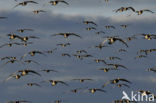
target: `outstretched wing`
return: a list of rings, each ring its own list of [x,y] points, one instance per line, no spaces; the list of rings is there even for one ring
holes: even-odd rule
[[[59,1],[68,5],[69,5],[69,3],[65,1],[61,0],[63,1]]]
[[[105,90],[101,89],[96,89],[97,91],[106,92]]]
[[[69,33],[69,35],[72,35],[82,38],[82,37],[74,33]]]
[[[153,13],[155,13],[153,11],[146,9],[142,10],[144,11],[147,11]]]
[[[27,71],[35,74],[41,76],[41,74],[37,73],[38,72],[31,70],[29,70]]]
[[[67,86],[70,86],[68,84],[62,81],[58,81],[58,82]]]
[[[134,13],[135,11],[136,10],[132,7],[127,7],[127,9],[131,9]]]
[[[33,1],[26,1],[26,3],[30,3],[39,4],[37,2]]]
[[[117,40],[118,40],[124,44],[128,47],[128,44],[123,40],[119,38],[114,38]]]
[[[119,78],[120,81],[124,81],[130,83],[131,85],[131,82],[125,79],[123,79]]]

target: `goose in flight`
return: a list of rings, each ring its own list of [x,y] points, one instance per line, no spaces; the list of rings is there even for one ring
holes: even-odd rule
[[[113,69],[118,69],[120,67],[126,69],[128,68],[123,65],[119,64],[107,64],[105,65],[112,66],[115,68]]]
[[[87,31],[96,30],[96,28],[94,27],[90,27],[86,28]]]
[[[144,90],[138,90],[138,93],[139,91],[142,95],[143,96],[150,95],[148,94],[153,94],[154,96],[154,94],[147,90],[148,91]]]
[[[88,48],[97,48],[101,50],[105,47],[109,47],[105,45],[104,46],[104,42],[102,43],[101,43],[97,45],[90,47]]]
[[[128,44],[122,39],[118,37],[106,37],[106,39],[101,43],[103,44],[108,41],[108,45],[109,43],[110,45],[116,42],[117,41],[118,41],[122,43],[127,47],[128,47]]]
[[[59,34],[54,34],[51,36],[55,36],[60,35],[65,37],[63,38],[68,38],[70,36],[75,36],[80,38],[82,37],[74,33],[57,33]]]
[[[2,82],[6,82],[11,79],[14,78],[18,80],[19,79],[23,76],[19,74],[13,74],[15,73],[12,74]]]
[[[20,43],[15,42],[13,43],[6,43],[0,46],[0,48],[4,47],[5,46],[12,47],[14,45],[20,45]]]
[[[117,84],[113,87],[116,87],[120,88],[124,86],[125,87],[130,88],[130,86],[126,84]]]
[[[70,45],[70,43],[59,43],[61,44],[57,44],[57,46],[65,47]]]
[[[31,101],[21,100],[18,100],[14,101],[9,101],[6,103],[33,103]]]
[[[134,58],[134,59],[141,58],[146,58],[148,56],[144,55],[139,55],[135,57]]]
[[[93,81],[93,79],[85,78],[83,79],[72,79],[75,80],[81,81],[79,82],[82,83],[85,81]]]
[[[105,60],[101,59],[95,59],[93,60],[97,63],[103,62],[101,63],[107,64]]]
[[[117,12],[121,12],[131,10],[134,12],[135,12],[135,9],[132,7],[122,7],[116,10],[113,11]]]
[[[38,4],[37,2],[33,1],[24,1],[20,3],[19,3],[15,6],[14,7],[14,8],[21,5],[21,6],[25,6],[29,3]]]
[[[10,38],[9,39],[13,40],[17,38],[21,38],[21,37],[15,34],[8,34],[6,35]]]
[[[39,39],[39,37],[33,36],[27,36],[23,37],[19,37],[20,40],[24,42],[27,42],[30,38],[35,39]]]
[[[46,56],[43,52],[36,50],[32,50],[34,51],[31,51],[23,55],[20,59],[21,60],[26,56],[28,56],[26,55],[35,56],[35,54],[40,54]]]
[[[53,5],[57,5],[59,3],[63,3],[67,5],[69,5],[69,3],[63,0],[56,0],[48,2]]]
[[[121,48],[121,49],[118,50],[118,52],[127,52],[127,50]]]
[[[71,55],[67,53],[63,53],[60,55],[64,56],[71,57]]]
[[[151,71],[156,73],[156,68],[148,68],[147,71]]]
[[[46,53],[51,54],[56,50],[57,50],[57,48],[53,48],[55,49],[45,51],[42,53]]]
[[[83,21],[84,24],[92,24],[96,26],[98,25],[94,22],[92,21]]]
[[[145,40],[146,39],[147,40],[156,39],[156,35],[154,34],[136,34],[133,36],[143,36]]]
[[[38,65],[41,65],[39,63],[34,60],[27,59],[29,60],[24,60],[24,62],[30,64],[30,63],[34,63]]]
[[[27,83],[26,85],[31,87],[34,86],[40,87],[42,86],[37,83]]]
[[[17,62],[21,62],[19,60],[15,59],[10,59],[10,60],[4,63],[1,67],[3,67],[9,63],[13,64],[13,63]]]
[[[8,17],[0,17],[0,19],[6,19]]]
[[[104,92],[105,94],[106,91],[102,89],[96,88],[91,88],[87,90],[89,91],[89,92],[93,94],[98,91],[100,92]]]
[[[121,25],[120,26],[125,29],[126,27],[127,29],[128,25],[123,24]]]
[[[122,78],[116,78],[118,79],[114,79],[109,81],[105,83],[102,87],[104,87],[109,84],[116,84],[120,82],[121,81],[126,82],[130,84],[132,83],[126,79]]]
[[[13,56],[5,56],[7,57],[2,57],[1,60],[17,60],[17,58]]]
[[[47,73],[54,72],[58,72],[58,71],[50,69],[42,69],[44,70],[40,70]]]
[[[154,13],[154,12],[148,9],[145,9],[141,10],[135,12],[139,15],[143,14],[143,12],[147,12]]]
[[[32,29],[18,29],[17,31],[21,33],[23,33],[25,31],[35,31]]]
[[[20,70],[16,72],[14,73],[18,73],[17,72],[20,73],[21,73],[22,76],[28,75],[30,73],[36,74],[36,75],[40,76],[42,75],[37,72],[33,70],[27,69],[23,69],[25,70]]]
[[[105,32],[103,31],[99,31],[95,33],[99,35],[100,34],[105,34]]]
[[[87,53],[87,51],[85,50],[77,50],[76,53],[79,54],[83,53]]]
[[[112,56],[112,57],[105,58],[111,60],[116,60],[114,59],[119,60],[123,60],[119,57],[116,57]]]
[[[54,86],[58,84],[59,83],[64,85],[69,86],[68,84],[62,81],[56,80],[47,80],[45,81],[41,81],[44,82],[50,82],[52,86]]]
[[[111,29],[109,28],[115,29],[115,26],[111,25],[106,25],[105,28],[107,29]]]
[[[47,12],[43,10],[34,10],[33,12],[34,14],[38,14],[42,12]]]
[[[111,70],[116,70],[118,69],[110,68],[100,68],[97,70],[101,70],[105,72],[109,72]]]

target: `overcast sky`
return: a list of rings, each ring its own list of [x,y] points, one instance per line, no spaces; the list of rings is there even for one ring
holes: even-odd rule
[[[141,15],[138,16],[136,13],[129,11],[121,13],[116,13],[112,11],[123,6],[133,6],[136,10],[149,9],[156,13],[156,0],[111,0],[107,3],[103,0],[65,0],[70,4],[68,5],[61,3],[55,6],[50,5],[48,0],[34,0],[40,4],[29,4],[26,6],[20,6],[13,8],[16,5],[24,0],[17,0],[17,2],[13,0],[0,0],[0,17],[7,17],[7,19],[0,19],[0,45],[11,42],[21,42],[18,40],[10,41],[6,35],[10,33],[15,33],[21,36],[27,36],[31,35],[40,37],[40,39],[30,39],[33,44],[26,47],[20,46],[6,47],[0,48],[0,57],[11,56],[16,56],[18,59],[26,53],[32,50],[37,50],[44,51],[56,48],[58,49],[52,54],[47,54],[47,56],[41,55],[37,55],[33,57],[28,56],[24,59],[32,59],[40,63],[43,66],[35,65],[37,64],[24,65],[20,63],[10,64],[1,67],[0,72],[0,102],[4,103],[10,100],[29,100],[35,103],[49,103],[49,101],[54,101],[58,99],[63,99],[67,103],[81,103],[107,102],[109,103],[116,99],[121,99],[123,89],[130,94],[131,91],[144,90],[149,90],[156,94],[156,74],[152,72],[147,72],[146,69],[152,67],[156,67],[155,62],[155,52],[149,54],[147,58],[135,59],[137,51],[141,49],[147,49],[156,48],[154,39],[149,41],[144,39],[140,36],[130,42],[127,42],[130,48],[126,48],[121,42],[117,42],[109,47],[100,50],[96,48],[90,48],[100,43],[104,40],[103,36],[119,36],[124,39],[125,38],[137,34],[145,33],[156,34],[156,14],[154,13],[145,12]],[[84,92],[76,94],[69,93],[67,92],[74,88],[100,88],[106,82],[113,79],[118,78],[118,77],[127,79],[131,81],[130,88],[122,87],[124,88],[113,88],[110,86],[102,88],[108,92],[102,93],[98,92],[94,94]],[[42,76],[30,75],[24,77],[19,80],[11,79],[5,83],[2,82],[11,74],[19,70],[25,69],[30,68],[37,71],[41,69],[51,69],[58,70],[60,73],[52,73],[48,74],[41,72]],[[126,66],[129,70],[125,70],[121,68],[117,71],[111,71],[107,73],[97,70],[99,68],[106,67],[103,63],[98,64],[94,62],[94,58],[102,59],[106,59],[107,62],[112,63],[118,63]],[[88,54],[95,56],[81,60],[77,59],[74,57],[62,57],[60,53],[68,53],[71,55],[75,54],[76,50],[79,50],[84,49],[88,51]],[[66,81],[71,86],[58,85],[53,87],[47,83],[40,83],[41,81],[50,79]],[[50,37],[53,34],[62,32],[73,32],[82,36],[82,39],[73,36],[66,39],[60,36]],[[96,31],[86,31],[86,28],[93,25],[86,26],[81,22],[85,20],[91,20],[97,23]],[[77,81],[72,81],[76,78],[90,78],[95,80],[93,81],[88,81],[85,83],[80,83]],[[29,82],[39,82],[42,87],[28,87],[24,85]],[[28,31],[23,34],[16,32],[21,28],[31,28],[35,31]],[[123,59],[122,60],[110,61],[105,58],[110,56],[117,56]],[[66,43],[68,42],[72,44],[64,48],[55,46],[59,43]],[[38,9],[44,9],[46,12],[35,15],[32,11]],[[115,30],[111,29],[109,30],[105,29],[105,25],[113,25],[117,28]],[[126,49],[128,53],[118,53],[117,50],[121,48]],[[95,32],[105,30],[105,34],[96,35]],[[119,26],[122,24],[127,24],[128,28],[124,29]],[[2,65],[7,61],[1,61],[0,65]]]

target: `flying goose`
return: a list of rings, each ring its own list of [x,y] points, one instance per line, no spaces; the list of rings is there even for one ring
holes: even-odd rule
[[[117,12],[121,12],[129,10],[133,10],[131,11],[135,12],[135,9],[132,7],[121,7],[118,9],[114,11]]]
[[[110,57],[107,57],[107,59],[111,60],[115,60],[115,59],[119,60],[123,60],[119,57],[115,57],[114,56]]]
[[[23,33],[25,31],[35,31],[32,29],[18,29],[17,31],[21,33]]]
[[[103,31],[99,31],[95,33],[98,34],[103,34],[101,33],[105,34],[105,32]]]
[[[120,82],[121,81],[126,82],[130,84],[132,83],[126,79],[120,78],[116,78],[118,79],[114,79],[109,81],[105,83],[102,87],[104,87],[109,84],[116,84]]]
[[[14,101],[9,101],[6,103],[33,103],[31,101],[21,100],[18,100]]]
[[[68,38],[70,36],[75,36],[80,38],[82,37],[74,33],[57,33],[59,34],[54,34],[51,36],[55,36],[60,35],[65,37],[63,38]]]
[[[100,92],[104,92],[105,94],[106,91],[102,89],[96,88],[92,88],[88,89],[90,93],[94,94],[95,92],[99,91]]]
[[[141,10],[135,12],[139,15],[143,14],[143,12],[147,12],[154,13],[154,12],[148,9],[145,9]]]
[[[37,83],[27,83],[26,85],[31,87],[33,86],[42,87]]]
[[[79,54],[83,53],[87,53],[87,51],[85,50],[77,50],[76,53]]]
[[[70,43],[59,43],[61,44],[57,44],[57,46],[60,46],[65,47],[70,45]]]
[[[144,55],[140,55],[135,57],[134,58],[134,59],[141,58],[146,58],[148,56]]]
[[[0,48],[4,47],[5,46],[12,47],[12,45],[20,45],[20,43],[14,42],[12,43],[6,43],[0,46]]]
[[[83,21],[84,24],[92,24],[96,26],[98,25],[94,22],[92,21]]]
[[[93,60],[97,63],[103,62],[101,63],[107,64],[105,60],[101,59],[95,59]]]
[[[111,70],[116,70],[118,69],[110,68],[100,68],[97,70],[101,70],[105,72],[109,72]]]
[[[85,81],[93,81],[93,79],[85,78],[83,79],[72,79],[75,80],[81,81],[79,82],[82,83]]]
[[[120,88],[124,86],[125,87],[130,88],[130,86],[126,84],[117,84],[113,87],[116,87]]]
[[[14,8],[21,5],[21,6],[25,6],[29,3],[38,4],[37,2],[33,1],[24,1],[20,3],[19,3],[15,6],[14,7]]]
[[[123,65],[119,64],[107,64],[105,65],[112,66],[115,68],[113,69],[118,69],[120,67],[124,69],[126,69],[128,68]]]
[[[13,74],[15,73],[12,74],[2,82],[6,82],[12,78],[14,78],[18,80],[19,79],[23,76],[19,74]]]
[[[30,64],[30,63],[34,63],[38,65],[41,65],[39,63],[33,60],[27,59],[29,60],[24,60],[24,62]]]
[[[50,69],[42,69],[44,70],[40,70],[47,73],[54,72],[58,72],[58,71]]]
[[[71,55],[67,53],[63,53],[60,55],[64,56],[71,57]]]
[[[0,17],[0,19],[6,19],[8,17]]]
[[[26,56],[28,56],[26,55],[35,56],[35,54],[40,54],[46,56],[43,52],[36,50],[32,50],[34,51],[31,51],[23,55],[20,59],[21,60]]]
[[[127,50],[121,48],[121,49],[118,50],[118,52],[127,52]]]
[[[110,45],[116,42],[117,41],[121,42],[122,43],[127,47],[128,47],[128,44],[122,39],[118,37],[106,37],[106,38],[103,42],[104,44],[107,40],[109,45],[110,43]]]
[[[5,56],[7,57],[2,57],[1,59],[2,61],[7,59],[8,60],[17,60],[17,58],[13,56]]]
[[[39,37],[33,36],[26,36],[24,37],[19,37],[20,40],[26,42],[31,38],[34,39],[39,39]]]
[[[69,3],[63,0],[56,0],[48,2],[53,5],[57,5],[59,2],[63,3],[67,5],[69,5]]]
[[[20,73],[21,73],[22,76],[28,75],[30,73],[36,74],[36,75],[40,76],[42,75],[37,72],[33,70],[27,69],[23,69],[25,70],[20,70],[16,72],[14,73],[18,73],[17,72]]]
[[[111,29],[109,28],[115,29],[115,26],[110,25],[106,25],[105,28],[107,29]]]
[[[148,68],[147,71],[151,71],[156,73],[156,68]]]
[[[12,40],[17,38],[21,38],[21,37],[15,34],[7,34],[8,37],[10,37],[8,38]]]
[[[52,86],[54,86],[58,84],[59,83],[64,85],[69,86],[68,84],[62,81],[56,80],[47,80],[42,82],[50,82]]]
[[[38,14],[42,12],[47,12],[43,10],[34,10],[33,12],[34,14]]]
[[[96,28],[94,27],[87,27],[86,30],[88,31],[92,30],[96,30]]]

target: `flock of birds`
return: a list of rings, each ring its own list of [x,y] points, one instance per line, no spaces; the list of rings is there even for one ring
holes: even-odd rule
[[[74,54],[66,53],[62,53],[61,56],[71,57],[73,56],[82,61],[86,58],[90,58],[92,60],[96,63],[102,63],[103,67],[102,68],[98,68],[97,70],[107,72],[112,71],[116,71],[122,69],[128,70],[129,68],[121,64],[115,63],[112,61],[122,61],[122,58],[117,56],[111,56],[104,59],[97,58],[93,55],[88,53],[90,50],[89,48],[97,48],[101,50],[104,48],[108,48],[112,46],[113,44],[118,43],[122,43],[124,47],[119,49],[118,52],[128,52],[127,50],[122,48],[129,48],[129,47],[128,43],[133,40],[135,40],[141,37],[146,40],[151,40],[156,39],[156,35],[154,34],[135,34],[129,37],[123,38],[120,36],[105,36],[108,34],[105,31],[101,30],[102,31],[97,31],[98,24],[96,22],[88,20],[84,20],[82,23],[85,25],[89,25],[90,26],[86,28],[86,31],[95,31],[95,34],[100,35],[104,33],[105,37],[103,37],[104,41],[95,46],[89,47],[87,48],[89,49],[81,49],[77,50]],[[38,65],[42,67],[42,63],[40,63],[37,61],[32,59],[36,56],[43,55],[43,58],[50,54],[52,54],[58,50],[59,49],[55,48],[53,49],[44,51],[40,50],[32,50],[18,57],[14,56],[5,56],[0,58],[1,62],[4,62],[1,66],[2,70],[6,65],[11,65],[15,63],[19,64],[34,64]],[[0,44],[0,48],[16,46],[20,46],[21,45],[26,47],[33,44],[35,42],[31,42],[35,39],[41,39],[40,37],[32,35],[30,36],[22,36],[23,33],[32,32],[35,30],[33,29],[27,28],[17,29],[17,33],[10,33],[6,35],[10,41],[9,43],[5,43],[1,45]],[[73,93],[86,92],[94,94],[94,93],[99,92],[107,93],[105,89],[106,86],[110,85],[113,87],[119,87],[117,88],[125,87],[129,88],[132,83],[132,81],[130,81],[125,78],[114,78],[113,80],[109,80],[104,83],[101,87],[97,88],[89,88],[88,86],[84,87],[76,87],[75,89],[71,89],[69,92]],[[34,76],[38,76],[42,77],[42,72],[48,73],[52,72],[59,73],[59,71],[57,70],[51,69],[47,69],[35,70],[27,68],[28,69],[21,69],[11,74],[4,80],[3,81],[4,83],[8,82],[13,79],[18,80],[29,75]],[[47,83],[51,84],[51,86],[57,86],[58,84],[71,87],[70,86],[70,84],[65,81],[49,79],[50,80],[44,80],[38,83],[32,82],[26,83],[26,86],[32,87],[33,86],[42,87],[42,84]],[[136,10],[132,7],[122,7],[113,11],[117,13],[118,12],[124,12],[130,10],[133,12],[138,13],[136,14],[141,15],[145,12],[155,13],[154,12],[148,9],[138,10]],[[66,32],[64,33],[59,33],[53,34],[49,37],[54,38],[55,36],[62,37],[68,39],[68,38],[72,39],[72,37],[76,37],[79,39],[83,39],[83,36],[79,34],[71,32]],[[134,59],[143,58],[148,57],[149,53],[156,52],[156,48],[150,48],[152,49],[138,50],[137,55]],[[18,4],[14,6],[14,8],[20,6],[25,6],[29,4],[39,4],[38,2],[34,1],[24,1],[17,3]],[[86,81],[94,81],[94,78],[74,78],[76,79],[72,79],[72,81],[78,81],[82,83]],[[56,5],[59,3],[63,3],[67,5],[71,4],[63,0],[54,0],[49,2],[52,5]],[[33,101],[25,100],[11,100],[6,103],[22,103],[31,102]],[[114,100],[113,103],[127,103],[134,102],[136,101],[122,100]],[[68,42],[66,43],[60,43],[56,45],[61,47],[64,48],[71,45],[72,44]],[[140,93],[150,95],[148,94],[153,94],[153,93],[147,90],[138,90]],[[111,30],[112,29],[116,29],[116,27],[112,25],[105,25],[105,29]],[[41,12],[47,12],[44,10],[33,10],[34,14],[37,14]],[[119,26],[124,29],[128,28],[129,25],[123,24]],[[156,72],[156,68],[148,68],[147,71]],[[66,101],[60,100],[56,100],[55,101],[51,101],[49,102],[59,103],[64,102]],[[7,17],[0,17],[0,19],[7,19]],[[110,0],[105,0],[106,3]],[[18,2],[18,0],[14,1]],[[107,61],[110,60],[110,62]],[[29,59],[24,59],[27,58]]]

